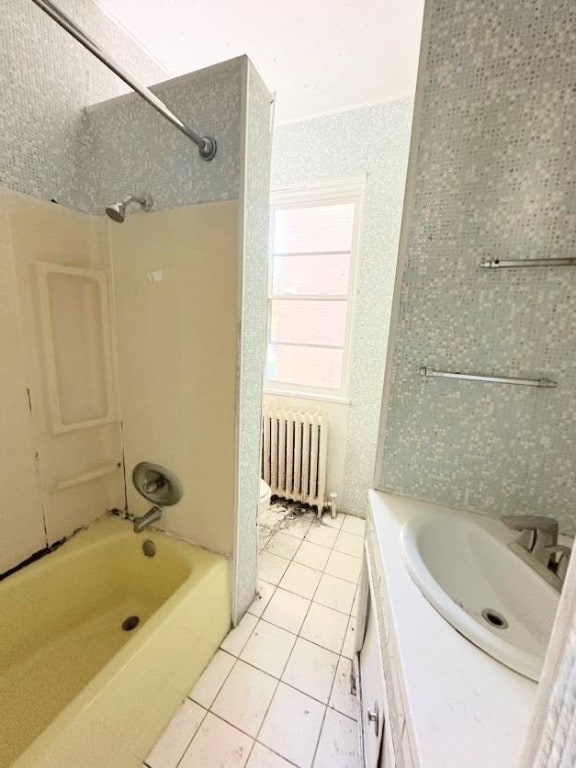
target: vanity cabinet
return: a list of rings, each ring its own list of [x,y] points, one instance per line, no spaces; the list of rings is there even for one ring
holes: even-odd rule
[[[360,599],[357,642],[362,736],[365,768],[414,768],[408,732],[406,728],[403,699],[400,683],[395,641],[390,630],[390,617],[388,608],[383,602],[382,575],[371,559],[368,545],[365,550],[360,589]]]
[[[386,727],[385,685],[384,681],[382,659],[379,644],[376,617],[368,604],[367,608],[366,625],[364,642],[359,655],[360,680],[361,692],[361,710],[365,764],[366,768],[374,768],[383,765],[387,768],[393,768],[379,760],[382,749],[383,738]]]

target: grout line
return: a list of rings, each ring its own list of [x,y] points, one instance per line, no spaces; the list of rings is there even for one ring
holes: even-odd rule
[[[204,710],[204,714],[194,733],[188,742],[181,756],[177,762],[175,768],[178,768],[185,756],[189,748],[196,736],[205,720],[208,713],[208,710],[200,705],[196,702],[192,702]]]
[[[288,565],[294,562],[297,564],[310,568],[315,571],[319,573],[326,573],[331,576],[333,575],[325,571],[326,566],[330,557],[328,559],[323,569],[319,569],[298,561],[294,561],[294,558],[290,559],[264,549],[259,553],[262,554],[266,553],[274,556],[286,561]],[[341,552],[338,550],[330,550],[331,554],[335,553],[347,556],[352,558],[356,560],[362,561],[362,558],[354,555],[350,555],[347,553]],[[334,578],[338,578],[349,583],[353,583],[358,584],[357,580],[353,581],[349,579],[346,579],[340,576],[334,576]],[[267,581],[262,575],[257,576],[262,580]],[[286,570],[286,568],[284,572],[280,578],[282,578]],[[298,549],[295,554],[296,556]]]
[[[356,728],[360,727],[360,723],[345,713],[341,712],[334,706],[329,705],[335,687],[341,660],[351,661],[342,653],[350,624],[353,618],[352,613],[354,605],[353,601],[349,612],[340,611],[330,606],[325,606],[321,603],[316,603],[314,599],[320,586],[322,575],[326,574],[325,570],[319,570],[294,560],[295,556],[300,548],[301,544],[307,539],[303,537],[291,537],[300,540],[300,544],[290,559],[282,558],[289,564],[280,578],[280,582],[284,576],[289,565],[294,562],[321,575],[310,599],[277,584],[272,584],[259,576],[257,577],[274,588],[260,616],[250,614],[256,621],[255,625],[240,649],[237,655],[222,648],[218,648],[234,658],[234,662],[214,696],[210,705],[207,709],[191,698],[192,690],[187,698],[195,704],[203,709],[205,713],[196,730],[187,745],[178,762],[180,764],[206,718],[208,713],[226,723],[251,739],[252,743],[247,759],[248,762],[257,742],[292,765],[296,765],[285,756],[258,740],[263,726],[278,691],[281,683],[286,686],[309,698],[324,707],[321,724],[314,749],[311,765],[315,762],[326,722],[327,711],[330,709],[356,723]],[[237,726],[214,712],[212,708],[214,704],[233,671],[240,662],[272,678],[276,684],[268,706],[256,733],[255,737],[247,733]],[[283,680],[283,676],[293,654],[298,639],[301,639],[337,656],[336,667],[326,702],[321,701],[312,695]],[[295,639],[287,658],[278,677],[267,672],[240,657],[261,621],[291,634]],[[339,652],[328,649],[318,643],[301,636],[301,632],[313,604],[322,606],[337,613],[349,617],[346,626]],[[308,600],[308,607],[297,633],[290,631],[262,617],[277,590],[282,589],[289,593]],[[333,551],[339,551],[334,549],[337,537],[331,547],[324,547],[318,544],[316,546]],[[354,600],[358,589],[358,581],[352,582],[346,579],[342,579],[343,582],[356,584]],[[268,544],[278,531],[285,516],[275,529]],[[344,517],[338,529],[338,534],[343,526]],[[267,551],[265,546],[262,551]],[[280,554],[275,556],[282,557]],[[272,552],[269,554],[277,554]]]

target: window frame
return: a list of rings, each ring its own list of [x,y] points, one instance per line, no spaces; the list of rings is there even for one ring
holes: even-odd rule
[[[303,208],[350,203],[354,204],[354,217],[351,242],[348,292],[346,296],[347,306],[345,339],[344,337],[342,368],[342,383],[339,389],[317,387],[312,385],[303,385],[268,380],[264,373],[264,393],[269,394],[345,403],[349,403],[351,363],[357,290],[360,235],[362,219],[363,197],[365,185],[365,176],[350,177],[322,180],[285,187],[273,189],[270,196],[270,218],[268,260],[267,323],[266,360],[271,339],[271,329],[272,303],[280,294],[273,295],[273,274],[275,210],[281,210]],[[304,300],[329,300],[321,296],[315,297],[305,297]],[[294,295],[286,298],[298,300],[300,296]]]

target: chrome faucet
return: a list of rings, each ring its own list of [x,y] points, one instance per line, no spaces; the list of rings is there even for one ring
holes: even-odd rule
[[[135,533],[140,533],[150,525],[161,518],[163,514],[162,508],[158,506],[153,506],[148,512],[141,516],[135,518],[133,527]]]
[[[521,532],[519,538],[508,546],[554,587],[560,591],[565,577],[571,552],[570,547],[558,543],[559,526],[556,520],[543,516],[517,515],[501,516],[500,520],[510,529]]]
[[[568,546],[561,544],[556,544],[545,547],[548,557],[547,567],[559,578],[561,582],[564,582],[567,572],[572,549]]]
[[[522,532],[516,542],[542,562],[547,565],[550,558],[550,554],[547,548],[557,545],[559,527],[556,520],[542,516],[520,515],[501,516],[501,520],[508,528]]]

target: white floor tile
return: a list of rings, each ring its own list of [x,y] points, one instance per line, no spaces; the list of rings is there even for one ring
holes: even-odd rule
[[[190,700],[186,699],[146,759],[146,763],[152,768],[175,768],[183,755],[206,714],[206,710]]]
[[[325,709],[324,705],[284,684],[280,683],[260,732],[258,740],[301,768],[310,768],[318,739]]]
[[[288,684],[324,703],[328,702],[339,658],[337,654],[320,647],[301,638],[298,638],[295,645],[281,680]]]
[[[329,548],[332,548],[338,535],[338,529],[326,525],[317,523],[312,525],[306,535],[306,541]]]
[[[272,584],[277,585],[281,579],[289,564],[289,560],[282,558],[265,550],[259,555],[258,562],[258,577]]]
[[[304,538],[308,532],[312,524],[312,519],[308,516],[305,515],[296,517],[289,514],[282,522],[279,530],[284,533],[300,539]]]
[[[317,590],[314,596],[314,601],[343,613],[349,614],[352,608],[356,587],[352,583],[324,573],[322,576]]]
[[[208,713],[187,750],[178,768],[241,768],[245,765],[253,743],[251,738],[212,714]]]
[[[258,542],[259,550],[262,550],[267,545],[274,533],[275,529],[265,527],[260,524],[258,534]]]
[[[245,768],[293,768],[293,765],[274,753],[266,747],[256,742]]]
[[[231,670],[236,660],[235,657],[219,649],[198,681],[190,694],[190,698],[207,709],[209,709],[217,694]]]
[[[260,526],[276,529],[281,523],[285,515],[285,511],[274,507],[270,507],[260,514],[259,519]]]
[[[358,607],[360,596],[360,588],[358,585],[355,595],[351,611],[351,615],[356,618],[358,614]]]
[[[351,515],[346,515],[341,528],[343,532],[354,534],[363,537],[365,534],[366,523],[364,519]]]
[[[341,552],[357,557],[362,557],[364,541],[362,537],[342,531],[340,531],[337,538],[333,550]]]
[[[297,538],[278,531],[273,536],[266,546],[266,551],[284,558],[291,560],[300,545],[300,540]]]
[[[314,768],[361,768],[361,762],[359,752],[359,742],[357,724],[348,718],[329,709],[326,714],[314,763]]]
[[[357,697],[351,693],[352,682],[351,673],[352,666],[350,659],[341,656],[339,660],[333,687],[329,703],[330,707],[355,720],[357,716]]]
[[[352,582],[357,583],[359,578],[362,560],[358,557],[354,557],[341,552],[332,551],[325,568],[325,572],[329,574]]]
[[[232,629],[221,644],[222,649],[233,655],[238,656],[246,643],[252,631],[257,623],[258,619],[251,614],[246,613],[236,628]]]
[[[328,513],[324,513],[321,520],[323,525],[334,528],[340,530],[341,527],[345,518],[345,515],[341,513],[337,514],[336,518],[332,519],[331,515]]]
[[[342,649],[341,651],[342,655],[350,659],[354,658],[355,650],[355,640],[356,636],[355,632],[356,626],[356,621],[355,617],[351,617],[347,628]]]
[[[263,614],[262,618],[267,621],[295,634],[299,632],[309,607],[310,603],[308,599],[292,593],[278,587],[269,602]]]
[[[312,603],[300,633],[303,638],[315,643],[336,653],[340,653],[345,634],[348,621],[347,616],[332,609],[315,603]]]
[[[211,707],[211,711],[244,732],[256,737],[277,686],[277,680],[269,675],[239,660],[235,665]]]
[[[306,598],[312,598],[320,581],[321,573],[299,563],[292,562],[289,566],[281,580],[279,586],[282,588]]]
[[[256,627],[241,654],[241,659],[278,678],[282,673],[296,640],[294,635],[282,629],[264,621],[260,621]]]
[[[268,582],[262,581],[258,581],[256,598],[248,609],[248,612],[256,616],[261,616],[269,601],[276,587]]]
[[[326,564],[331,553],[329,549],[310,542],[305,539],[294,556],[295,561],[314,569],[322,571]]]

